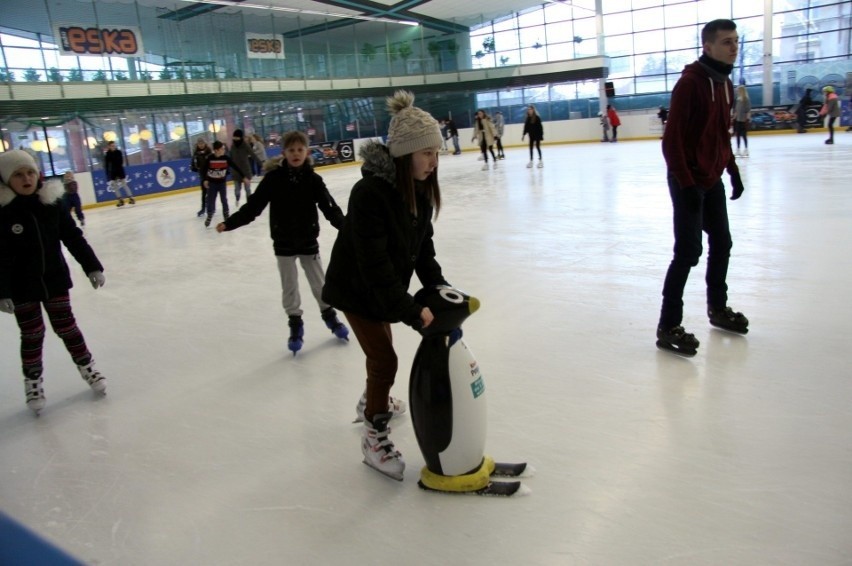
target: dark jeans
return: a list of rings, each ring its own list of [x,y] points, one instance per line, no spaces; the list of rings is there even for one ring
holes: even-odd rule
[[[201,198],[201,207],[200,212],[203,213],[206,211],[207,203],[207,189],[204,185],[204,178],[202,177],[200,178]]]
[[[534,160],[533,159],[533,147],[537,150],[539,160],[543,159],[540,147],[540,140],[533,140],[530,136],[529,141],[529,145],[530,161]]]
[[[495,140],[498,153],[498,156],[502,156],[504,155],[504,151],[501,139],[501,137],[495,137]]]
[[[736,137],[736,141],[737,149],[739,149],[741,141],[742,140],[746,149],[748,148],[748,138],[747,140],[748,123],[744,121],[738,121],[734,120],[734,129]]]
[[[490,152],[493,160],[496,161],[496,157],[493,150],[493,146],[489,145],[488,146],[483,134],[480,140],[480,149],[486,163],[488,162],[488,152]]]
[[[833,141],[834,135],[834,125],[837,118],[835,117],[830,117],[828,123],[829,139]]]
[[[84,215],[82,210],[82,206],[80,197],[78,193],[65,193],[64,197],[69,209],[74,212],[78,220],[84,220]]]
[[[691,268],[697,265],[702,252],[702,231],[708,234],[708,253],[706,277],[708,306],[718,310],[727,306],[727,289],[726,278],[732,244],[727,213],[725,187],[720,179],[709,191],[699,187],[681,188],[675,178],[669,173],[668,182],[673,208],[674,254],[665,279],[660,320],[660,327],[669,328],[681,324],[683,312],[683,293]]]
[[[212,218],[216,211],[216,197],[219,196],[222,206],[223,215],[229,215],[229,207],[227,199],[226,182],[222,181],[208,181],[207,198],[207,217]]]

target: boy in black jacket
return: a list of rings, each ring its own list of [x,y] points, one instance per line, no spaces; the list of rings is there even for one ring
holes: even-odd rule
[[[229,208],[226,191],[226,183],[230,167],[244,176],[244,172],[225,154],[224,144],[218,140],[213,143],[213,152],[202,165],[201,176],[203,185],[207,190],[207,217],[204,225],[209,228],[216,206],[216,196],[218,195],[222,204],[223,216],[226,221],[229,216]]]
[[[43,409],[45,402],[42,380],[42,350],[45,334],[42,308],[46,311],[52,327],[64,343],[82,377],[95,393],[104,394],[106,386],[105,378],[95,369],[93,360],[71,310],[69,290],[72,286],[69,270],[61,248],[63,244],[81,266],[95,289],[104,285],[103,267],[61,201],[63,189],[58,183],[41,184],[37,164],[29,154],[21,149],[0,153],[0,311],[15,315],[21,334],[21,354],[27,406],[37,414]]]
[[[325,278],[319,252],[318,236],[319,232],[318,206],[330,223],[339,230],[344,224],[344,215],[328,191],[322,179],[313,169],[308,159],[309,140],[304,133],[295,131],[285,134],[282,140],[284,154],[281,159],[268,162],[265,167],[266,174],[254,193],[249,196],[247,202],[235,214],[216,226],[217,232],[229,231],[250,223],[270,204],[270,233],[282,283],[282,302],[289,319],[290,336],[287,345],[294,355],[302,348],[304,334],[296,265],[298,259],[307,278],[326,325],[339,339],[348,340],[348,329],[337,317],[337,312],[320,298]]]

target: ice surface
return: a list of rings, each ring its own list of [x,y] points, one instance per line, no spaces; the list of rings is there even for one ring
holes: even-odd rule
[[[852,207],[849,179],[852,137],[839,132],[836,146],[823,146],[822,135],[751,136],[751,158],[740,160],[747,193],[729,206],[734,245],[728,280],[731,306],[749,316],[752,330],[744,338],[710,328],[704,310],[703,260],[687,284],[684,326],[702,342],[697,357],[686,360],[654,348],[661,287],[672,249],[671,209],[658,141],[544,146],[544,169],[526,169],[526,148],[511,148],[497,170],[482,171],[474,153],[440,158],[444,207],[435,224],[438,255],[448,280],[479,298],[483,307],[465,323],[465,338],[482,368],[489,399],[487,453],[500,461],[527,461],[537,469],[529,497],[505,499],[443,497],[416,488],[422,462],[408,414],[392,422],[392,437],[409,464],[402,484],[362,465],[354,408],[364,388],[364,359],[356,340],[344,344],[326,329],[304,278],[305,346],[295,358],[286,349],[287,326],[265,213],[252,225],[224,235],[203,227],[194,193],[87,211],[86,234],[105,266],[106,286],[95,292],[74,264],[73,310],[109,388],[100,400],[83,383],[57,337],[49,329],[45,349],[46,408],[37,420],[25,406],[20,374],[18,332],[13,317],[0,314],[0,509],[87,563],[105,565],[201,564],[552,565],[581,564],[835,564],[852,562],[852,373],[849,369]],[[404,325],[395,325],[400,368],[394,395],[407,398],[408,369],[419,337]],[[344,210],[358,167],[320,170]],[[321,250],[328,259],[336,230],[322,220]]]

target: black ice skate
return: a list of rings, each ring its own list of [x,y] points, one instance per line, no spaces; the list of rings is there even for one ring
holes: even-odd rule
[[[329,308],[321,312],[322,319],[335,336],[344,341],[348,341],[349,331],[347,327],[338,319],[335,309],[329,307]]]
[[[693,334],[687,333],[683,327],[679,325],[669,329],[657,328],[657,348],[668,350],[680,355],[691,357],[697,353],[697,349],[700,343]]]
[[[715,309],[708,307],[708,315],[711,325],[722,329],[741,334],[747,334],[749,321],[742,313],[733,311],[729,306],[722,309]]]
[[[300,316],[290,316],[289,318],[288,325],[290,329],[290,335],[288,339],[288,349],[293,353],[294,357],[298,351],[302,348],[304,331],[303,322]]]

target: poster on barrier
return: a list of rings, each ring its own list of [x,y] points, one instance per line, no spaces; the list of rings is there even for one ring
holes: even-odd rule
[[[323,142],[316,144],[312,144],[309,149],[314,166],[321,166],[339,163],[353,162],[355,160],[353,140],[340,140],[331,142]]]
[[[198,173],[190,171],[190,159],[179,160],[141,165],[125,166],[126,178],[128,185],[134,196],[140,196],[166,192],[198,186],[199,182]],[[96,202],[115,201],[116,197],[110,187],[104,170],[92,172],[92,175]]]

